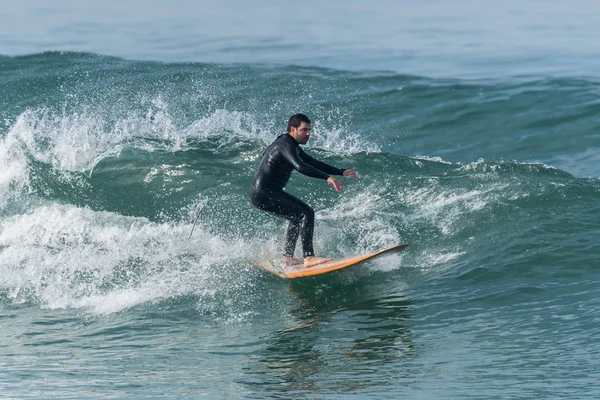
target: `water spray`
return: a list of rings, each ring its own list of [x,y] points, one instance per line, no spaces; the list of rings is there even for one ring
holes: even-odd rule
[[[206,203],[202,204],[202,206],[201,208],[199,203],[197,207],[196,206],[196,211],[195,213],[196,217],[193,223],[192,229],[189,237],[188,240],[191,240],[192,235],[196,225],[201,215],[203,210],[206,205]]]

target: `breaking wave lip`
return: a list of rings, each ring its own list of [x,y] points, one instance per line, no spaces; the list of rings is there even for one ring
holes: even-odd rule
[[[118,156],[124,148],[133,147],[147,152],[162,151],[172,152],[185,151],[194,147],[196,142],[209,142],[215,151],[236,149],[245,144],[250,144],[258,154],[278,135],[269,121],[259,123],[253,115],[243,112],[218,109],[184,127],[179,127],[169,110],[168,104],[160,97],[153,101],[145,115],[129,115],[109,123],[101,111],[88,110],[69,114],[53,112],[46,108],[26,110],[17,117],[15,122],[9,129],[6,136],[0,139],[0,205],[5,205],[8,198],[29,188],[30,169],[33,161],[49,165],[67,179],[79,174],[91,174],[98,163],[106,158]],[[311,144],[311,148],[320,149],[340,155],[362,152],[379,152],[378,147],[365,141],[357,134],[347,132],[341,129],[327,129],[316,123],[315,136]]]
[[[487,162],[482,158],[477,159],[479,160],[473,162],[467,163],[458,163],[455,165],[459,166],[459,170],[464,171],[473,171],[482,169],[489,170],[493,172],[499,170],[504,166],[509,165],[524,166],[528,167],[541,168],[546,170],[550,170],[559,171],[558,169],[549,165],[545,164],[541,162],[523,162],[519,161],[505,162],[492,162],[494,163]]]
[[[413,159],[420,160],[444,164],[448,165],[452,165],[453,163],[444,160],[440,157],[436,156],[430,156],[418,155],[413,157],[415,158]]]
[[[541,161],[487,161],[481,158],[471,162],[448,162],[440,157],[418,156],[408,158],[415,160],[415,164],[419,167],[424,167],[423,161],[436,164],[447,168],[448,171],[453,171],[463,173],[476,173],[481,174],[505,172],[509,171],[528,174],[541,172],[566,178],[573,178],[577,177],[570,172]]]
[[[480,158],[475,161],[465,163],[463,162],[449,162],[438,156],[432,156],[419,155],[412,157],[413,159],[449,165],[454,165],[464,170],[470,170],[487,165],[498,167],[504,165],[515,165],[539,167],[550,170],[559,170],[555,167],[542,162],[537,162],[533,161],[529,162],[525,161],[493,162],[489,162],[482,158]]]

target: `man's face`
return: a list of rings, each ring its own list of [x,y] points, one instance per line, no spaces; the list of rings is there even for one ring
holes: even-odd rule
[[[309,123],[301,122],[300,126],[296,128],[297,127],[291,127],[290,131],[290,135],[300,144],[305,144],[307,143],[310,136],[311,128],[311,124]]]

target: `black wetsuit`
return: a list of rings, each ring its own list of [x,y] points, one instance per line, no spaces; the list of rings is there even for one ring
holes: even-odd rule
[[[284,218],[290,221],[288,229],[284,255],[293,257],[298,235],[301,235],[304,257],[314,256],[312,240],[314,227],[314,212],[312,208],[299,199],[287,193],[283,190],[290,178],[291,174],[294,169],[305,175],[326,180],[332,175],[343,175],[344,169],[336,168],[311,157],[302,150],[294,138],[288,134],[279,136],[264,152],[259,164],[250,188],[250,200],[253,205],[262,210]]]

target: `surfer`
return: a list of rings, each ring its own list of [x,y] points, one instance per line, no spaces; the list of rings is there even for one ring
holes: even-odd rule
[[[291,265],[303,263],[306,268],[331,260],[331,258],[319,257],[315,256],[313,248],[314,210],[303,201],[285,192],[284,188],[288,182],[294,169],[305,175],[325,180],[339,192],[342,188],[341,183],[331,175],[350,176],[357,178],[356,172],[351,169],[342,169],[334,167],[313,158],[303,151],[300,147],[308,142],[311,130],[311,121],[306,115],[298,113],[291,116],[288,122],[287,133],[279,136],[264,152],[258,166],[251,185],[249,193],[251,203],[259,209],[277,216],[287,219],[289,223],[283,257],[284,264]],[[301,238],[304,260],[294,259],[294,252],[299,234]]]

